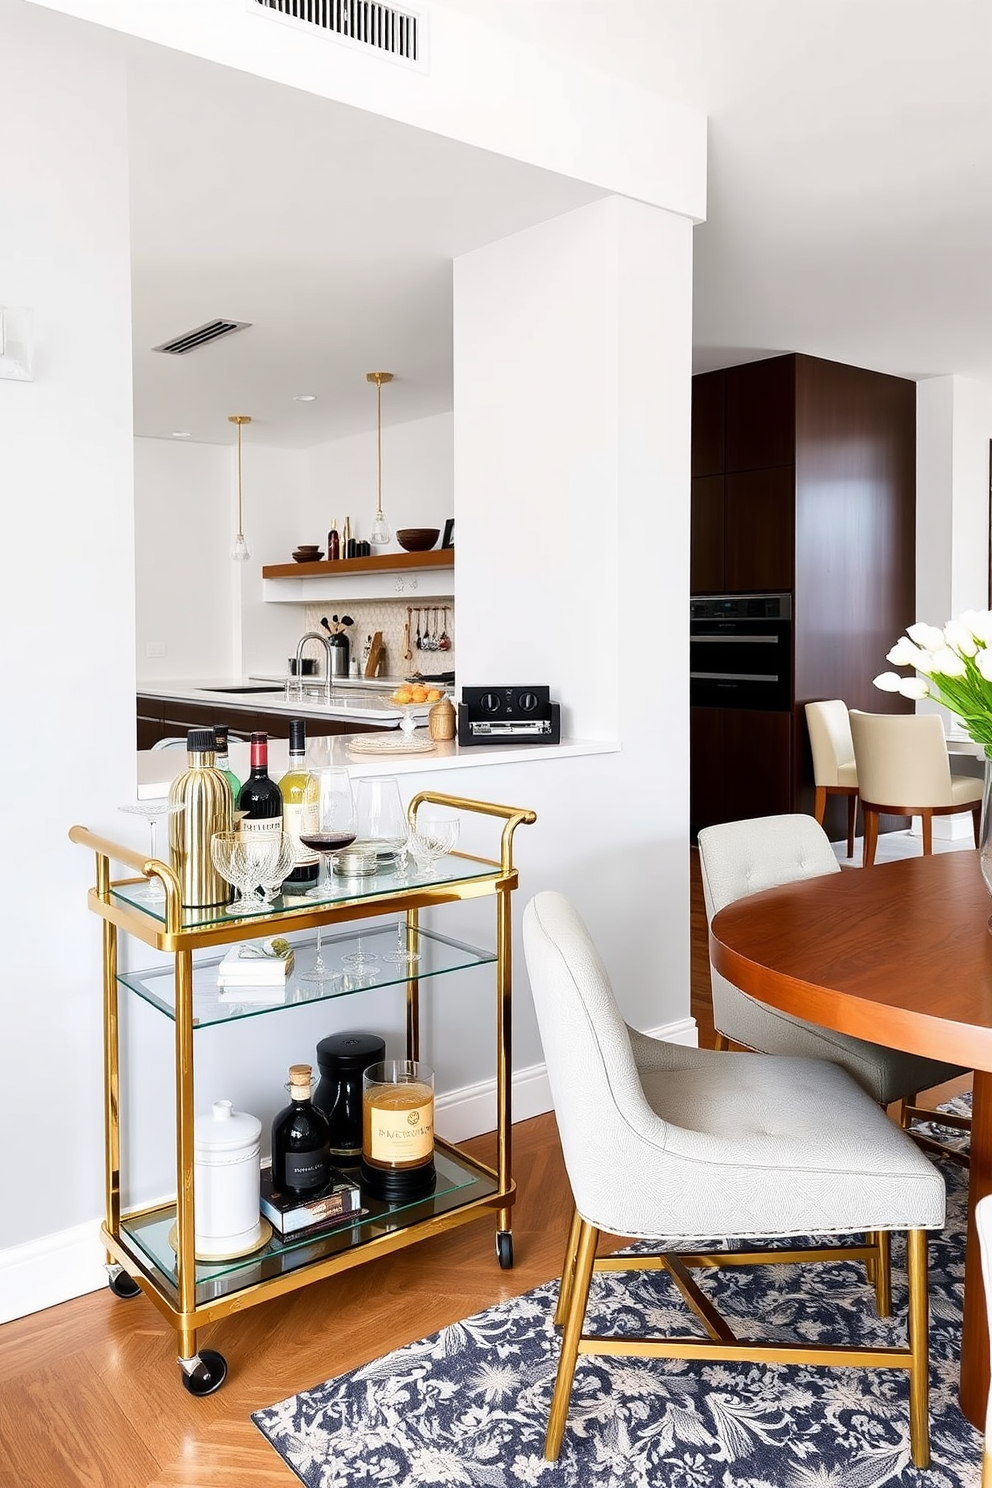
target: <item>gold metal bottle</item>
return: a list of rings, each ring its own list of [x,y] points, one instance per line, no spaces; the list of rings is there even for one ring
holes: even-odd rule
[[[187,734],[188,768],[171,784],[169,801],[184,807],[169,817],[169,840],[171,865],[179,877],[182,907],[204,908],[229,903],[233,888],[214,868],[211,853],[211,839],[214,833],[233,830],[233,805],[230,787],[225,777],[215,766],[215,741],[213,729],[190,729]]]

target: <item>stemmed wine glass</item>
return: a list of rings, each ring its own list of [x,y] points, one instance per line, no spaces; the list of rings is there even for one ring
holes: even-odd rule
[[[391,950],[383,953],[383,960],[391,965],[406,966],[413,965],[421,959],[421,952],[416,947],[419,941],[419,929],[408,932],[406,918],[400,918],[397,923],[397,939],[395,947]]]
[[[353,843],[357,834],[357,816],[350,775],[346,767],[322,766],[309,770],[304,792],[300,839],[304,845],[321,854],[322,869],[318,884],[304,897],[325,900],[331,897],[331,878],[333,853]],[[321,953],[322,926],[318,925],[316,932],[316,956],[313,969],[301,979],[320,982],[328,978],[328,970]]]
[[[261,912],[266,906],[265,901],[257,895],[259,887],[272,878],[274,866],[281,849],[280,837],[273,834],[245,835],[235,830],[214,833],[210,841],[211,858],[216,871],[238,891],[238,897],[225,907],[225,913],[233,915],[244,915]]]
[[[156,798],[123,804],[117,808],[124,813],[143,816],[148,823],[150,840],[149,855],[150,859],[156,859],[156,829],[158,820],[163,817],[168,817],[185,809],[185,802],[170,802],[168,798]],[[148,880],[141,891],[142,897],[149,901],[162,902],[165,898],[164,886],[159,878],[153,877]]]
[[[375,849],[379,866],[388,866],[394,864],[405,848],[409,831],[408,822],[401,798],[397,779],[388,775],[358,779],[356,790],[356,804],[358,816],[358,840]]]
[[[271,863],[265,864],[265,872],[258,885],[261,898],[265,905],[271,906],[285,879],[295,865],[295,844],[291,835],[283,831],[279,835],[279,848]]]

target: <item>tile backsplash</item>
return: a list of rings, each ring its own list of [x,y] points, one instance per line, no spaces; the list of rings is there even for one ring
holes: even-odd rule
[[[412,607],[401,601],[385,600],[327,602],[307,606],[305,612],[305,629],[322,632],[321,617],[333,623],[334,614],[350,616],[354,623],[347,630],[353,660],[357,656],[360,666],[367,641],[377,630],[382,632],[384,656],[377,675],[393,677],[411,675],[415,672],[433,674],[455,670],[455,648],[454,608],[450,597],[440,599],[424,598]],[[404,631],[409,614],[411,661],[404,660]],[[305,654],[318,657],[323,672],[323,661],[316,643],[308,643]],[[432,642],[445,634],[450,642],[449,649],[434,649]],[[423,648],[424,637],[432,641],[430,649]],[[416,644],[418,630],[422,638],[421,649]]]

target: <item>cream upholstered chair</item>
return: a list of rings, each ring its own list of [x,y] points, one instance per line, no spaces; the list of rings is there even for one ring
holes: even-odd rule
[[[859,785],[847,705],[842,699],[806,702],[805,711],[812,755],[815,791],[814,816],[818,824],[823,825],[828,795],[841,795],[847,798],[847,857],[853,857]]]
[[[986,1305],[992,1322],[992,1193],[979,1200],[974,1209],[974,1219],[979,1241]],[[982,1476],[981,1482],[982,1488],[992,1488],[992,1392],[990,1392],[985,1423]]]
[[[983,781],[973,776],[952,776],[942,720],[935,714],[876,714],[851,709],[850,716],[864,823],[864,867],[873,865],[877,843],[880,814],[922,817],[924,855],[932,853],[932,817],[968,811],[972,812],[975,842],[978,847]]]
[[[574,1208],[556,1316],[564,1332],[545,1443],[545,1458],[558,1458],[578,1352],[708,1360],[899,1367],[909,1370],[911,1450],[917,1467],[929,1464],[926,1232],[943,1224],[945,1187],[935,1167],[844,1070],[825,1062],[695,1049],[652,1039],[627,1027],[615,1001],[609,977],[578,915],[561,893],[541,892],[528,904],[523,917],[523,943]],[[884,1350],[752,1337],[739,1339],[688,1273],[693,1266],[809,1261],[809,1251],[749,1248],[718,1253],[696,1249],[702,1240],[756,1240],[809,1235],[866,1235],[865,1243],[844,1249],[845,1257],[870,1262],[880,1315],[890,1311],[889,1231],[908,1230],[909,1345]],[[666,1269],[707,1335],[667,1338],[602,1337],[583,1332],[592,1272]],[[690,1240],[687,1250],[595,1258],[599,1232],[620,1236]],[[829,1246],[815,1257],[836,1260],[837,1247]]]
[[[905,1128],[918,1119],[961,1130],[970,1129],[968,1119],[931,1111],[916,1104],[917,1094],[968,1072],[959,1067],[882,1046],[810,1023],[759,1002],[724,978],[711,964],[712,1005],[718,1048],[726,1048],[730,1042],[764,1053],[830,1060],[843,1066],[880,1106],[901,1102],[900,1119]],[[825,832],[810,816],[797,813],[716,824],[698,831],[698,850],[707,924],[720,909],[752,893],[787,883],[842,871]],[[964,1165],[967,1155],[946,1146],[928,1134],[913,1131],[914,1139],[929,1151],[939,1152]]]

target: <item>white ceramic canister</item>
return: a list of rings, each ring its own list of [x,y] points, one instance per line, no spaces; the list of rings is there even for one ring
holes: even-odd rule
[[[260,1145],[261,1121],[251,1114],[234,1111],[231,1100],[218,1100],[213,1103],[210,1115],[196,1119],[194,1128],[195,1251],[199,1258],[225,1258],[247,1253],[262,1243],[264,1232],[260,1214]]]

